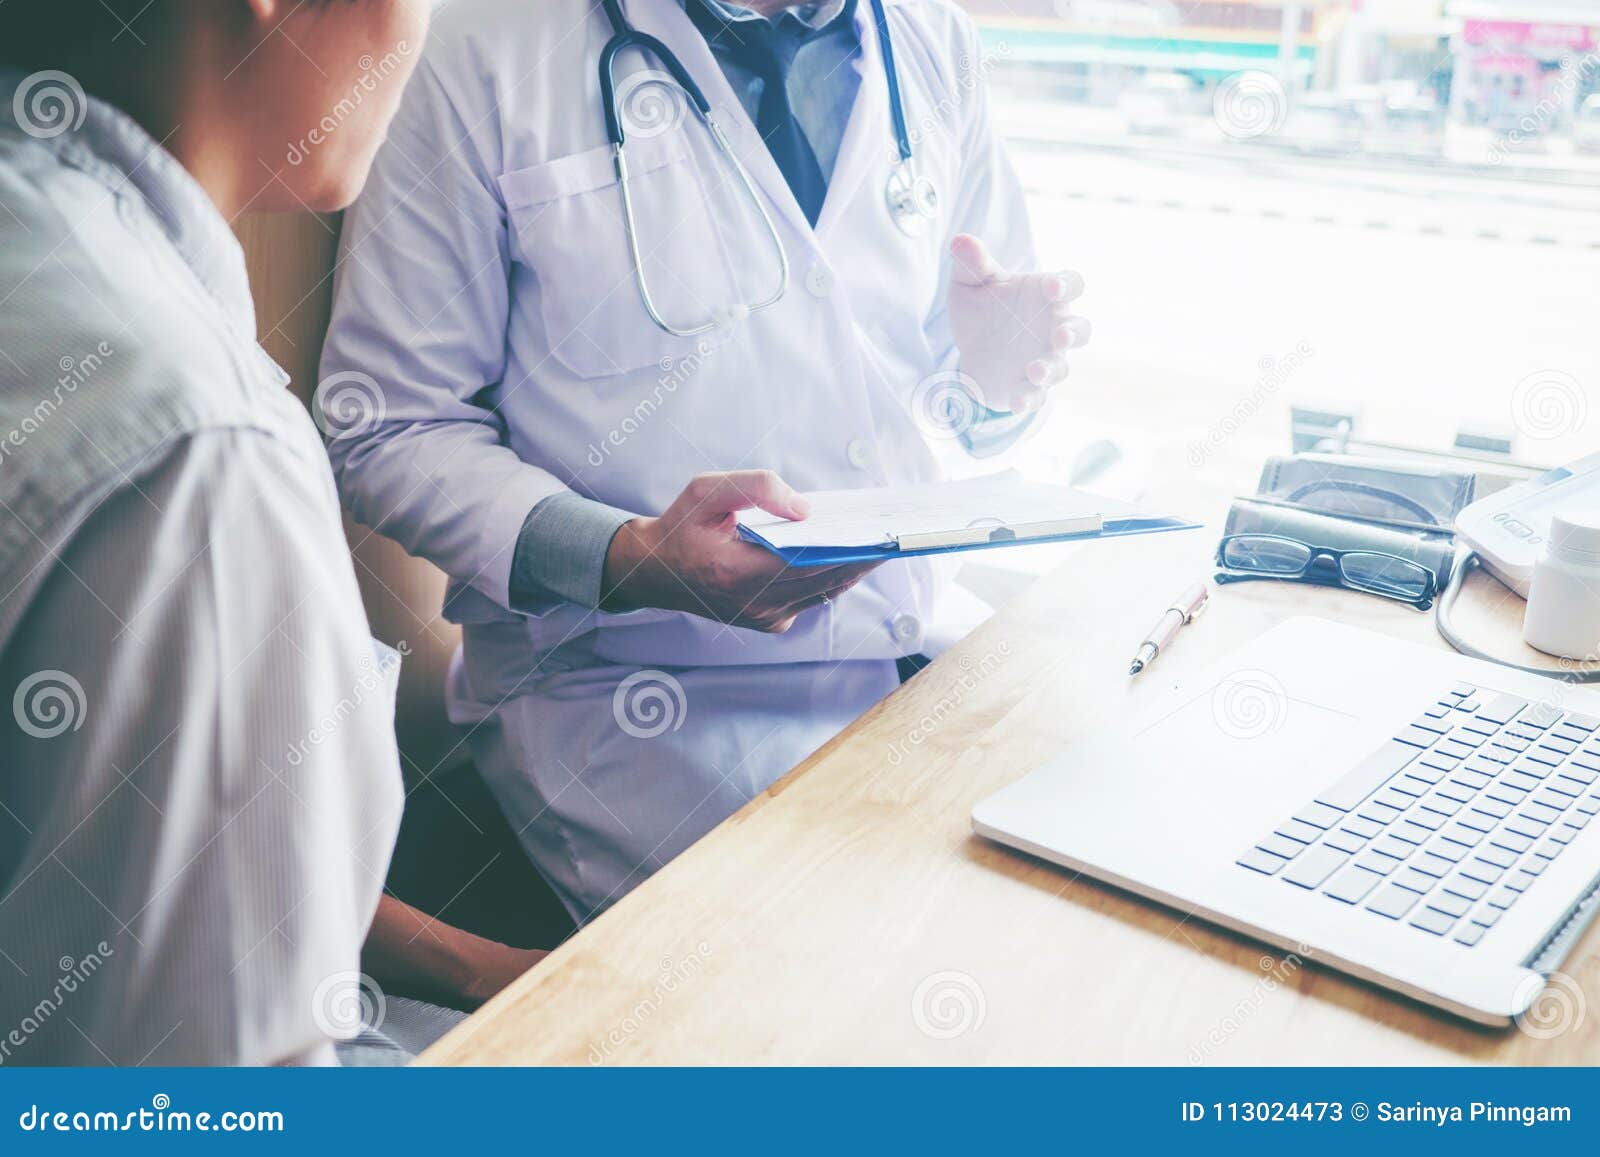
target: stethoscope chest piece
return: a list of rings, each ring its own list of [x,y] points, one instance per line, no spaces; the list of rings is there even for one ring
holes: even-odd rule
[[[903,233],[911,237],[925,236],[937,216],[939,201],[938,192],[929,178],[917,174],[912,163],[907,161],[896,164],[892,169],[886,188],[886,201],[891,218]]]

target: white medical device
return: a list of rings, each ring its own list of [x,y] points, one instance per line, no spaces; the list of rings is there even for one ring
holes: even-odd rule
[[[1464,508],[1455,520],[1459,540],[1477,554],[1483,566],[1518,594],[1527,597],[1535,563],[1546,547],[1552,514],[1559,510],[1600,509],[1600,452],[1497,492]]]

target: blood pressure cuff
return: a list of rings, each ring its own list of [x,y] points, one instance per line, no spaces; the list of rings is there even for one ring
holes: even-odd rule
[[[1449,581],[1454,557],[1454,538],[1450,532],[1401,526],[1320,511],[1268,499],[1244,497],[1233,501],[1225,526],[1225,534],[1268,534],[1289,538],[1315,548],[1340,551],[1371,551],[1393,555],[1423,565],[1435,574],[1440,590]]]
[[[1332,515],[1394,523],[1419,524],[1453,531],[1455,516],[1474,499],[1476,478],[1473,473],[1445,470],[1410,462],[1324,454],[1271,457],[1264,466],[1256,496]]]

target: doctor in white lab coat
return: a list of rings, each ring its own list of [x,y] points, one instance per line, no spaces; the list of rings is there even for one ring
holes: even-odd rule
[[[746,313],[779,284],[778,256],[752,201],[656,58],[629,49],[617,67],[643,270],[665,318],[679,329],[717,318],[711,333],[677,338],[650,320],[636,282],[602,108],[597,57],[614,30],[592,0],[455,0],[439,9],[428,50],[363,197],[348,216],[318,404],[344,501],[352,514],[448,572],[447,615],[464,626],[464,649],[451,673],[450,708],[527,851],[580,921],[605,907],[767,786],[898,684],[906,658],[934,653],[960,629],[945,613],[940,569],[925,559],[829,571],[789,571],[732,532],[732,513],[753,506],[801,517],[804,491],[919,482],[943,477],[953,456],[993,454],[1026,429],[1089,327],[1068,308],[1082,287],[1075,273],[1035,273],[1022,193],[988,122],[984,55],[969,19],[949,0],[887,0],[886,11],[917,171],[938,192],[937,216],[919,237],[896,227],[885,194],[897,156],[879,34],[869,0],[762,1],[746,12],[718,0],[626,0],[628,22],[667,45],[703,89],[786,249],[791,281],[776,305]],[[780,47],[764,59],[734,51],[770,35]]]

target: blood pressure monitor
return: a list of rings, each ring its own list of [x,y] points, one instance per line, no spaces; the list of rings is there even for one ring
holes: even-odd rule
[[[1600,509],[1600,452],[1497,492],[1462,509],[1455,519],[1459,541],[1476,552],[1485,568],[1526,599],[1535,563],[1544,550],[1554,510]]]

